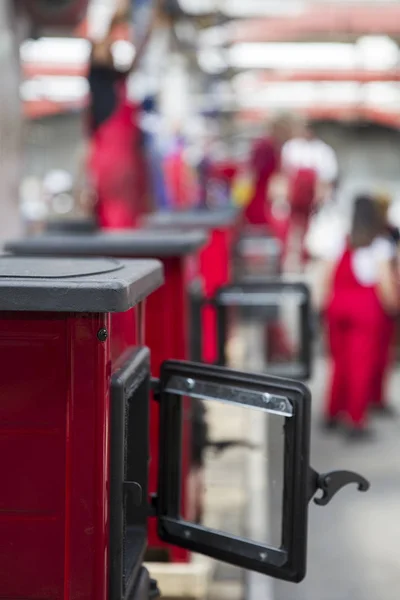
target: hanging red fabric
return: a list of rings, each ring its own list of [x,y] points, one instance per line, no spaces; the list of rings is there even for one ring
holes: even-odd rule
[[[91,143],[91,149],[89,161],[89,170],[97,195],[97,203],[96,208],[99,227],[107,229],[118,229],[135,227],[137,223],[138,213],[137,181],[140,170],[135,163],[134,150],[135,146],[138,142],[138,131],[134,124],[135,114],[137,107],[126,99],[125,81],[119,85],[119,97],[118,106],[113,115],[100,125],[94,133]]]

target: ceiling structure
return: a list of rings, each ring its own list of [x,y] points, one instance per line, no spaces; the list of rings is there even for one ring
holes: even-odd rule
[[[239,119],[252,120],[279,108],[298,110],[314,118],[354,120],[372,120],[396,127],[400,126],[400,1],[393,0],[230,0],[164,0],[173,17],[175,36],[180,49],[203,76],[206,83],[204,95],[199,101],[205,107],[209,101],[223,112],[233,112]],[[28,115],[35,116],[39,106],[41,114],[52,105],[54,110],[75,109],[85,102],[87,92],[84,81],[88,53],[85,38],[88,32],[101,28],[113,0],[93,0],[89,18],[79,29],[75,40],[42,40],[26,42],[21,53],[25,78],[23,94]],[[49,44],[59,44],[58,51],[49,51]],[[69,42],[69,52],[64,52]],[[53,94],[57,87],[58,97]]]

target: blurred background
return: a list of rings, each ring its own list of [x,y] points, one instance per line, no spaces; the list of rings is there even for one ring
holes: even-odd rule
[[[159,210],[182,210],[193,207],[247,206],[251,195],[249,170],[254,144],[268,132],[280,114],[307,120],[315,137],[323,141],[334,158],[334,173],[330,181],[328,216],[308,228],[307,249],[314,259],[324,254],[330,228],[346,228],[356,193],[384,194],[388,200],[390,225],[400,227],[400,0],[204,0],[132,0],[132,19],[122,20],[113,32],[112,55],[115,70],[126,74],[126,92],[135,129],[135,149],[131,158],[136,174],[132,225],[139,216]],[[99,199],[92,169],[88,165],[91,145],[99,133],[90,126],[94,93],[105,99],[108,87],[102,78],[93,79],[93,44],[100,44],[120,3],[115,0],[1,0],[0,5],[0,59],[2,82],[0,89],[0,241],[43,229],[53,220],[93,219]],[[395,417],[378,424],[379,444],[351,447],[329,437],[318,426],[327,370],[325,354],[321,351],[316,361],[312,386],[314,404],[312,451],[315,468],[352,467],[374,480],[369,497],[360,499],[345,491],[324,514],[311,507],[308,578],[299,587],[245,575],[236,569],[218,566],[210,597],[261,600],[395,600],[399,599],[400,531],[398,512],[400,485],[398,457],[400,449],[398,422]],[[315,260],[302,269],[291,261],[289,271],[296,271],[318,291]],[[393,407],[399,406],[397,364],[388,390]],[[276,210],[286,211],[278,189]]]
[[[296,111],[312,119],[318,133],[337,153],[340,176],[339,201],[346,207],[355,191],[371,186],[382,187],[396,197],[398,193],[399,54],[398,46],[400,5],[397,1],[254,0],[244,3],[234,0],[165,0],[164,15],[151,37],[144,58],[130,77],[129,86],[131,98],[140,103],[148,94],[157,98],[158,135],[164,154],[169,154],[177,129],[185,134],[185,161],[194,169],[206,148],[222,167],[246,162],[252,139],[260,135],[269,116],[276,110]],[[12,2],[4,2],[1,15],[3,47],[2,65],[16,65],[20,58],[21,80],[17,79],[17,68],[3,70],[2,148],[7,157],[7,172],[18,170],[21,177],[18,192],[14,188],[12,212],[21,211],[28,222],[45,219],[50,209],[67,213],[77,207],[64,198],[55,208],[46,202],[46,176],[53,171],[68,173],[74,185],[81,182],[85,139],[84,115],[89,93],[87,74],[91,38],[103,35],[115,4],[114,0],[91,0],[85,20],[74,28],[66,28],[60,36],[60,28],[32,23],[18,1],[19,13],[13,14]],[[122,61],[128,60],[146,27],[145,9],[131,33],[120,31],[121,40],[115,42],[115,52]],[[19,113],[17,94],[20,100],[23,117],[21,136],[14,140]],[[3,216],[0,232],[11,232]],[[23,148],[16,161],[16,145],[22,142]]]

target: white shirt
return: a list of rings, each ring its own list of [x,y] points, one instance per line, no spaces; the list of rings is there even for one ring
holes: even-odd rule
[[[325,182],[332,183],[338,177],[338,164],[335,152],[330,146],[321,140],[317,139],[293,138],[283,145],[281,157],[282,167],[284,171],[288,172],[302,168],[310,168],[315,170],[319,179]]]
[[[379,269],[381,264],[394,258],[396,254],[396,249],[395,244],[388,239],[383,237],[378,237],[367,247],[359,248],[354,251],[352,257],[352,269],[355,277],[360,284],[366,286],[373,286],[378,280]],[[331,246],[329,253],[324,257],[329,260],[339,260],[345,249],[346,245],[346,237],[337,240],[336,244]]]

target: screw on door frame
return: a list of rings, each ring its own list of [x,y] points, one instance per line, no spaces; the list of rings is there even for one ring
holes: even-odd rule
[[[99,330],[97,334],[97,337],[100,342],[105,342],[108,338],[108,333],[107,329],[103,328]]]

